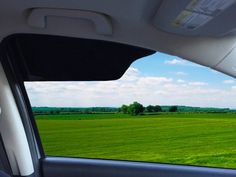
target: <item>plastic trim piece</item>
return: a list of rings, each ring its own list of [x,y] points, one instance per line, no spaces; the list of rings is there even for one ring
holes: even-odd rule
[[[12,172],[11,168],[6,152],[5,145],[4,147],[3,141],[1,135],[0,136],[0,167],[1,171],[6,172],[4,173],[11,174],[12,176]]]
[[[236,59],[235,61],[236,53],[236,46],[235,44],[231,51],[227,53],[225,57],[215,66],[213,68],[233,77],[236,77]]]
[[[28,143],[32,159],[31,162],[33,162],[33,173],[29,174],[21,173],[13,173],[13,175],[29,176],[36,177],[40,176],[40,166],[39,159],[45,156],[44,155],[44,154],[38,132],[29,101],[24,88],[23,82],[20,76],[21,76],[19,72],[15,66],[10,59],[11,58],[17,58],[20,56],[16,55],[16,52],[8,42],[8,40],[4,40],[1,44],[1,62],[3,66],[3,69],[5,73],[13,96],[17,106],[24,129]],[[20,165],[24,165],[23,163]]]
[[[28,18],[28,25],[33,27],[40,28],[46,28],[47,24],[47,17],[51,16],[61,18],[61,17],[72,18],[85,19],[93,22],[95,26],[96,30],[96,33],[102,35],[112,35],[112,25],[110,19],[106,15],[94,12],[88,11],[77,10],[57,9],[33,9],[30,14]]]
[[[18,109],[13,95],[2,66],[0,64],[0,83],[1,87],[0,98],[0,104],[2,108],[0,127],[2,137],[6,150],[12,170],[14,175],[20,174],[23,175],[27,175],[25,176],[32,174],[34,171],[31,154],[30,152],[29,145],[27,139]]]
[[[163,164],[151,163],[133,162],[123,161],[105,160],[91,159],[69,158],[55,157],[48,157],[42,161],[42,164],[44,177],[106,177],[236,177],[236,170],[215,168],[199,167],[192,166],[176,165]]]

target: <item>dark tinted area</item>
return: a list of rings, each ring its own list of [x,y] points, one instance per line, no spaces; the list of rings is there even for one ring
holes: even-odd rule
[[[23,74],[23,81],[80,81],[103,80],[112,80],[120,78],[134,60],[155,53],[152,51],[136,47],[115,43],[95,40],[81,39],[43,35],[16,35],[5,39],[5,43],[8,49],[14,64],[19,67],[19,71]]]

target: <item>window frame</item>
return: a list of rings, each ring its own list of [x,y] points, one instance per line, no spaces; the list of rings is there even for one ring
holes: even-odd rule
[[[34,176],[39,177],[43,173],[45,177],[52,175],[53,176],[57,176],[58,172],[57,168],[61,166],[65,169],[65,174],[61,174],[64,175],[69,174],[69,177],[73,174],[69,171],[77,172],[81,175],[76,169],[79,167],[92,170],[91,163],[97,168],[104,167],[111,170],[114,176],[116,171],[115,168],[120,168],[128,173],[135,172],[137,176],[146,176],[146,172],[154,175],[154,171],[159,170],[164,177],[167,177],[172,174],[175,177],[185,176],[188,177],[197,177],[211,175],[231,177],[236,174],[236,169],[223,168],[215,167],[205,167],[190,165],[186,165],[170,164],[160,163],[140,162],[120,160],[104,160],[92,158],[93,159],[85,158],[79,158],[57,157],[49,156],[45,155],[39,133],[30,103],[24,84],[24,82],[18,69],[13,64],[10,59],[18,56],[15,53],[11,48],[7,42],[1,44],[1,61],[15,99],[19,111],[21,116],[22,120],[26,133],[30,148],[34,166],[35,168],[35,172]],[[143,170],[143,173],[137,174],[139,168],[133,168],[137,166]],[[103,170],[102,174],[106,174],[106,170]]]
[[[35,177],[39,177],[42,175],[41,172],[41,168],[40,159],[46,158],[43,148],[42,144],[34,117],[31,107],[30,102],[25,89],[24,84],[20,76],[21,76],[19,72],[16,67],[12,64],[11,58],[17,57],[16,53],[12,49],[10,45],[7,40],[8,39],[5,39],[1,42],[0,47],[0,61],[7,78],[9,84],[17,106],[26,134],[27,141],[28,141],[34,168],[34,172],[32,175]]]

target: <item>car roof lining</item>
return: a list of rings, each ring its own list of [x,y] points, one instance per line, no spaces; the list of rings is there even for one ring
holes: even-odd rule
[[[14,0],[10,0],[4,2],[0,9],[2,19],[8,19],[0,21],[0,36],[2,40],[8,36],[19,33],[32,34],[41,34],[79,38],[92,39],[126,44],[174,55],[185,59],[211,68],[227,74],[236,77],[236,73],[232,67],[227,64],[218,66],[235,48],[236,38],[236,34],[233,29],[231,32],[221,36],[211,36],[199,34],[197,35],[180,34],[165,30],[155,24],[156,15],[161,12],[162,6],[169,3],[172,7],[165,12],[164,16],[169,16],[171,11],[178,6],[192,0],[181,0],[177,3],[171,0],[131,0],[123,2],[102,0],[98,1],[88,0],[79,0],[75,1],[71,0],[45,1],[27,1],[21,2]],[[53,16],[48,16],[45,28],[39,28],[29,25],[28,18],[34,9],[60,9],[68,11],[85,11],[105,15],[109,20],[111,25],[112,35],[106,35],[97,33],[95,25],[89,20],[70,17]],[[227,20],[227,24],[231,24],[232,18],[221,17],[218,26]],[[225,13],[229,13],[231,17],[235,16],[236,11],[229,8]],[[228,63],[236,65],[234,60]],[[228,60],[231,60],[235,57],[232,57]],[[203,31],[208,31],[208,28]],[[161,20],[165,20],[163,17]]]

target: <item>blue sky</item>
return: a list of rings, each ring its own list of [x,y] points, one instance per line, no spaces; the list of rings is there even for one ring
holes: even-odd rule
[[[188,61],[175,56],[169,55],[162,53],[158,53],[158,52],[150,56],[142,58],[133,63],[132,66],[138,69],[144,73],[145,75],[154,76],[159,76],[170,77],[176,79],[183,79],[189,81],[198,81],[205,82],[217,88],[226,88],[230,86],[230,85],[225,84],[221,83],[226,80],[235,80],[235,79],[225,74],[218,72],[207,67],[202,66]]]
[[[29,82],[25,83],[26,89],[28,93],[32,106],[74,107],[110,106],[118,107],[124,104],[129,104],[134,101],[138,101],[146,106],[150,104],[157,105],[181,105],[205,107],[223,107],[236,108],[236,79],[206,67],[201,66],[187,61],[177,57],[161,53],[156,53],[152,55],[145,57],[134,62],[122,77],[122,78],[116,81],[90,82]]]

